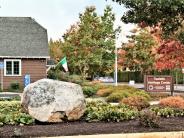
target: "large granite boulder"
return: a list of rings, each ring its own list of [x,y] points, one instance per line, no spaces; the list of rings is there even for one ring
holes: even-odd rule
[[[85,109],[85,99],[82,90],[81,86],[77,84],[48,79],[42,79],[25,87],[22,97],[22,98],[21,102],[24,109],[34,118],[42,122],[61,122],[64,120],[76,120],[80,118],[83,114]]]

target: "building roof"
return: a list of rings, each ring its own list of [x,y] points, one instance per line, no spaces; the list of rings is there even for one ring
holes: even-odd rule
[[[0,57],[10,57],[29,58],[47,58],[49,57],[47,32],[48,31],[44,28],[33,19],[30,17],[0,17]]]

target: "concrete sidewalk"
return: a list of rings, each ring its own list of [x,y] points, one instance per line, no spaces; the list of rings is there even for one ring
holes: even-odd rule
[[[51,138],[184,138],[184,131],[180,131],[178,132],[159,132],[143,133],[134,133],[122,134],[124,133],[120,134],[107,134],[91,135],[86,135],[72,136],[68,136],[52,137],[48,137]]]

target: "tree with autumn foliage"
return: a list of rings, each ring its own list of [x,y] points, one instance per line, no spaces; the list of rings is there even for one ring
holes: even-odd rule
[[[159,27],[150,27],[150,32],[151,34],[157,42],[158,43],[158,47],[154,50],[156,50],[155,69],[156,69],[160,71],[167,70],[172,70],[179,69],[184,67],[184,47],[183,43],[184,38],[182,38],[182,34],[183,33],[181,33],[184,29],[182,26],[175,34],[175,35],[170,36],[170,38],[167,38],[163,39],[162,34],[162,29]],[[181,37],[180,39],[177,38]]]
[[[55,60],[56,63],[60,61],[61,59],[61,57],[62,59],[64,55],[62,49],[63,42],[61,40],[57,40],[53,41],[54,40],[50,39],[49,44],[49,49],[50,57]]]
[[[154,30],[159,27],[160,33],[160,34],[156,36],[159,40],[157,51],[157,54],[155,64],[156,69],[161,70],[180,68],[184,67],[184,54],[183,56],[184,51],[183,47],[184,41],[184,0],[111,0],[118,3],[124,5],[127,9],[126,13],[122,15],[122,21],[125,23],[133,23],[137,24],[141,27],[143,28],[147,27],[147,26],[153,30]],[[153,31],[151,36],[155,37],[155,33]]]
[[[171,39],[164,41],[161,45],[157,50],[157,55],[156,64],[155,62],[156,69],[161,70],[159,71],[167,69],[172,70],[177,68],[181,68],[184,67],[184,45],[180,43],[182,42],[180,42],[176,40]]]
[[[184,0],[111,0],[117,3],[122,5],[127,8],[127,10],[122,16],[122,21],[126,23],[134,23],[138,24],[143,27],[148,26],[152,27],[159,26],[163,32],[163,36],[165,37],[169,37],[173,35],[175,35],[176,31],[178,31],[183,24],[184,18]]]
[[[84,79],[85,78],[88,77],[92,77],[96,74],[104,73],[105,72],[112,71],[113,69],[114,60],[115,40],[116,35],[120,32],[120,28],[115,29],[113,28],[114,26],[115,16],[112,12],[112,8],[108,6],[104,9],[104,13],[101,17],[97,15],[95,7],[87,7],[84,13],[80,14],[79,17],[79,22],[78,22],[74,25],[72,25],[70,29],[64,34],[63,39],[64,37],[63,47],[62,49],[65,55],[67,56],[68,64],[70,71],[70,72],[82,75]]]
[[[157,44],[152,35],[145,29],[141,29],[135,36],[135,34],[131,36],[131,38],[127,44],[123,45],[122,50],[124,50],[123,55],[120,54],[120,58],[122,57],[124,58],[122,62],[124,67],[128,67],[130,70],[135,71],[140,71],[144,74],[149,74],[149,72],[153,70],[154,66],[155,59],[155,55],[154,50],[157,45]],[[119,61],[120,63],[122,59],[119,59]]]

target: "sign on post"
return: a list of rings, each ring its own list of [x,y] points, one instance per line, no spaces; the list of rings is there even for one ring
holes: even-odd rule
[[[27,73],[24,77],[24,85],[25,87],[30,84],[30,75],[28,74]]]
[[[145,88],[146,91],[151,92],[173,92],[173,80],[172,76],[157,76],[147,75],[149,76],[145,76],[144,82]]]
[[[3,90],[3,72],[4,66],[4,62],[0,62],[0,66],[1,74],[1,90]]]

